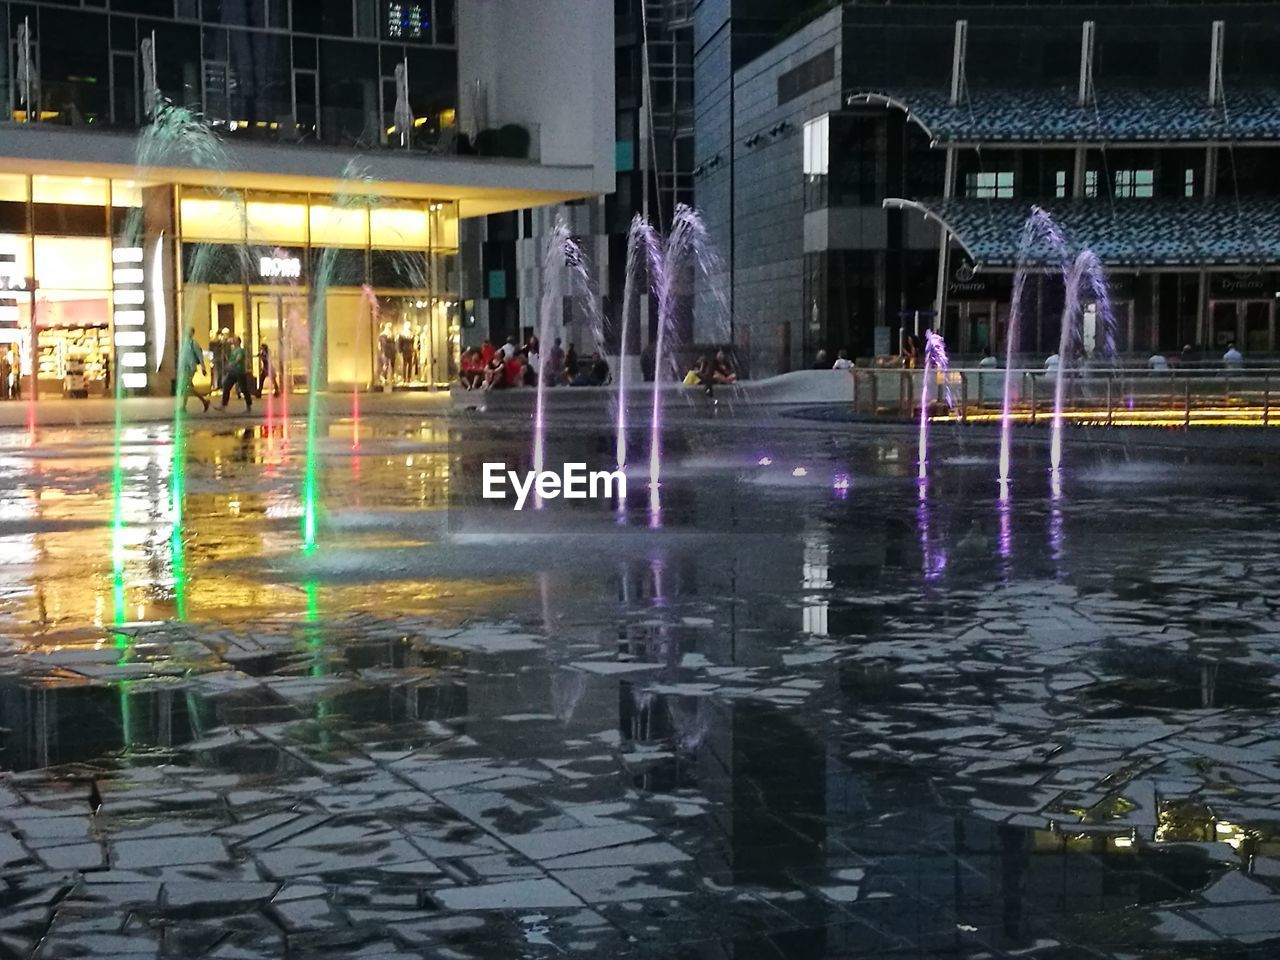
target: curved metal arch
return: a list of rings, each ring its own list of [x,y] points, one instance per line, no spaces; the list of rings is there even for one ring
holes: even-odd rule
[[[870,106],[880,106],[890,109],[898,109],[905,113],[908,121],[916,124],[929,138],[931,147],[936,146],[938,142],[932,131],[920,118],[907,103],[888,94],[873,92],[861,92],[846,95],[845,102],[848,107],[857,103]]]
[[[912,211],[922,214],[925,219],[935,221],[952,238],[956,241],[974,264],[975,269],[983,267],[974,252],[955,228],[940,214],[934,209],[922,203],[902,198],[885,198],[882,202],[882,208],[887,210]]]

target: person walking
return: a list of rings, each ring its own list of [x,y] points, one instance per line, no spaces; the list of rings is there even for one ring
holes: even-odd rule
[[[272,364],[270,348],[265,340],[260,345],[258,352],[258,361],[259,365],[257,385],[257,396],[260,400],[263,396],[263,389],[269,379],[272,385],[272,396],[279,396],[279,385],[274,368]]]
[[[196,339],[194,327],[188,327],[186,341],[180,352],[179,388],[182,392],[180,398],[183,411],[185,412],[187,399],[193,395],[202,402],[204,411],[208,411],[210,407],[209,395],[200,393],[194,386],[194,376],[197,368],[206,376],[207,372],[204,352]]]
[[[233,336],[226,358],[226,372],[224,376],[221,410],[226,410],[233,387],[238,388],[245,402],[247,412],[251,411],[253,394],[253,390],[248,380],[245,351],[240,336]]]
[[[9,376],[9,398],[13,400],[20,400],[22,392],[22,364],[17,350],[11,346],[8,351],[8,358],[10,371]]]

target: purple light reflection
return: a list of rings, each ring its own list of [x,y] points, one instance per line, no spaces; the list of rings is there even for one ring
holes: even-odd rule
[[[1008,561],[1011,556],[1012,539],[1011,522],[1011,502],[1009,496],[1009,489],[1007,481],[1001,481],[1000,486],[1000,492],[997,502],[999,528],[998,549],[1001,559]]]
[[[931,520],[927,492],[927,481],[921,479],[918,483],[918,498],[919,502],[916,513],[922,560],[922,573],[926,582],[934,582],[941,578],[947,568],[948,558],[945,550],[934,546],[930,528]]]

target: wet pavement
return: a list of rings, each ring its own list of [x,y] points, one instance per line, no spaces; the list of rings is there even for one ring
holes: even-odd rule
[[[318,548],[302,552],[303,425],[204,423],[188,439],[182,526],[169,508],[173,448],[167,425],[130,425],[117,448],[108,428],[46,429],[31,447],[20,432],[0,436],[0,957],[763,957],[1132,958],[1260,960],[1280,952],[1280,652],[1274,452],[1072,442],[1057,496],[1040,445],[1020,446],[1010,500],[996,500],[992,436],[937,430],[928,484],[917,484],[913,434],[776,415],[711,423],[675,412],[658,510],[638,476],[625,503],[556,504],[520,515],[478,498],[483,459],[529,460],[526,425],[477,415],[370,418],[354,451],[350,422],[323,430],[315,476],[323,505]],[[585,422],[555,429],[548,461],[607,463],[613,438]]]

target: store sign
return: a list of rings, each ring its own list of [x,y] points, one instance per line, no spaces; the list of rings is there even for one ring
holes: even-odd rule
[[[1271,274],[1256,272],[1240,272],[1224,274],[1212,274],[1210,281],[1210,296],[1233,299],[1272,298],[1276,290],[1274,278]]]
[[[264,279],[297,279],[301,277],[302,270],[300,258],[292,257],[260,257],[259,262],[259,276]]]
[[[976,299],[989,299],[992,292],[989,286],[989,276],[976,274],[973,268],[969,263],[962,263],[954,271],[948,287],[948,297],[955,300]]]

